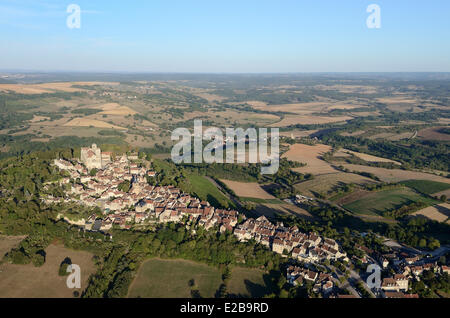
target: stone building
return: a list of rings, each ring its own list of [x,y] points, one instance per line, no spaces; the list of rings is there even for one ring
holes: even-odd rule
[[[91,148],[85,147],[81,148],[81,160],[89,170],[95,168],[99,169],[103,168],[106,164],[110,163],[111,153],[105,152],[101,152],[100,148],[98,148],[96,144],[92,144]]]

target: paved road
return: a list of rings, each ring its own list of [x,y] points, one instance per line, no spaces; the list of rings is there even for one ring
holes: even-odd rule
[[[355,284],[360,281],[361,282],[363,287],[369,294],[375,298],[377,297],[375,295],[369,287],[364,279],[362,279],[360,275],[353,270],[351,269],[349,269],[350,273],[350,277],[354,279],[355,281],[356,279]]]
[[[330,266],[331,270],[334,272],[337,277],[337,278],[333,276],[335,282],[339,282],[341,290],[342,289],[347,289],[353,295],[358,298],[361,298],[361,296],[348,280],[345,277],[344,273],[343,273],[338,269],[333,266]],[[340,279],[342,276],[345,280],[346,281],[342,284],[341,285]]]
[[[424,255],[430,254],[432,258],[438,258],[443,255],[444,255],[449,252],[450,252],[450,245],[445,245],[433,251],[425,251],[403,244],[397,242],[397,241],[387,238],[383,236],[379,236],[385,240],[383,244],[389,247],[392,247],[401,249],[405,251],[417,254]]]

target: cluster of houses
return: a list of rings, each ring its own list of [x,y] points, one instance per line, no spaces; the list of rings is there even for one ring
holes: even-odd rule
[[[135,162],[138,158],[136,154],[119,156],[113,160],[106,160],[105,153],[101,153],[95,145],[90,148],[82,148],[82,157],[80,161],[76,160],[72,162],[58,158],[53,163],[60,169],[68,172],[68,176],[60,180],[60,184],[71,184],[69,195],[65,198],[58,198],[50,196],[43,199],[47,203],[73,202],[87,206],[98,207],[104,212],[104,218],[98,218],[95,214],[84,220],[83,226],[88,230],[107,231],[114,225],[124,228],[131,228],[131,224],[138,224],[146,221],[156,223],[180,222],[184,219],[203,226],[207,229],[218,226],[221,232],[228,230],[232,231],[238,220],[238,212],[212,208],[208,202],[200,200],[182,192],[173,186],[153,186],[148,184],[147,177],[155,177],[156,173],[150,169],[139,165]],[[128,181],[130,186],[126,192],[118,188],[124,181]],[[91,173],[87,166],[98,170]],[[71,180],[78,181],[72,184]],[[78,221],[76,225],[82,225]]]
[[[333,290],[334,285],[331,274],[325,273],[319,273],[315,271],[301,267],[297,266],[288,266],[286,277],[288,282],[289,283],[294,286],[302,285],[306,282],[309,282],[313,284],[313,292],[318,293],[322,293],[323,296],[329,296]]]
[[[418,294],[409,294],[410,284],[411,280],[420,281],[420,276],[426,271],[431,271],[437,274],[450,274],[450,267],[443,265],[438,265],[436,261],[429,261],[418,254],[399,249],[399,250],[394,249],[387,253],[382,254],[376,253],[372,250],[365,247],[359,246],[360,249],[365,252],[365,256],[359,260],[365,263],[378,263],[382,269],[391,269],[394,273],[393,275],[383,278],[381,282],[380,291],[382,296],[388,298],[417,298]]]
[[[397,273],[390,277],[384,278],[382,282],[381,289],[385,297],[390,298],[402,298],[419,297],[416,295],[411,295],[406,293],[410,288],[409,282],[412,280],[420,281],[420,276],[426,271],[431,271],[434,273],[444,274],[445,273],[450,274],[450,267],[443,265],[438,265],[437,262],[424,263],[421,265],[415,265],[416,262],[421,262],[418,257],[406,258],[407,259],[416,259],[413,261],[405,261],[393,267]],[[387,266],[385,262],[383,265]]]
[[[304,262],[320,262],[326,260],[336,260],[340,259],[348,261],[346,254],[340,251],[339,245],[334,240],[327,238],[323,238],[315,233],[302,233],[296,226],[292,227],[286,227],[280,222],[275,225],[269,221],[263,216],[256,219],[247,219],[244,223],[240,224],[234,229],[234,233],[240,241],[247,241],[252,239],[259,243],[271,248],[276,253],[293,256],[291,258]]]

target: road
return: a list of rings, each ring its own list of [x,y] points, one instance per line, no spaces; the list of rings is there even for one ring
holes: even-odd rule
[[[433,251],[426,251],[420,250],[416,248],[399,243],[397,241],[387,238],[383,236],[379,236],[384,240],[383,244],[389,247],[401,249],[407,252],[415,254],[424,255],[431,255],[432,258],[437,258],[437,259],[441,256],[446,254],[446,253],[450,252],[450,245],[445,245]]]
[[[372,296],[375,298],[377,297],[375,295],[369,287],[364,279],[362,279],[360,275],[353,270],[351,269],[349,269],[350,273],[350,277],[357,281],[354,282],[354,284],[355,284],[359,282],[362,282],[362,285],[365,290]]]
[[[337,281],[340,285],[341,284],[340,279],[343,278],[345,279],[345,282],[341,285],[340,286],[341,289],[346,289],[353,295],[358,298],[361,298],[361,296],[348,280],[345,277],[344,273],[343,273],[338,269],[335,267],[330,265],[328,268],[334,273],[333,277],[335,281],[335,284]]]

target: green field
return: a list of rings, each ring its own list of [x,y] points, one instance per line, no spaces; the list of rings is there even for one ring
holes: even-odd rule
[[[190,192],[201,199],[201,200],[205,200],[209,202],[214,206],[219,206],[227,208],[235,208],[234,203],[228,198],[219,190],[218,190],[216,186],[203,176],[188,174],[187,179],[191,185]]]
[[[271,293],[270,290],[271,290],[270,285],[268,282],[269,278],[267,274],[260,270],[256,269],[244,268],[240,267],[236,267],[232,269],[231,278],[228,283],[228,292],[230,296],[235,297],[249,297],[258,298]]]
[[[193,279],[196,285],[192,288],[199,290],[201,297],[214,297],[214,296],[222,281],[220,271],[216,268],[203,264],[180,259],[173,260],[151,259],[142,264],[135,279],[130,287],[128,297],[134,298],[138,297],[149,298],[191,298],[191,288],[188,283]]]
[[[421,195],[408,188],[400,188],[398,189],[394,189],[372,192],[364,195],[359,199],[350,203],[343,205],[343,207],[357,214],[370,215],[380,215],[382,212],[400,207],[402,205],[417,202],[423,202],[428,205],[436,204],[436,201]]]
[[[450,184],[432,181],[424,180],[407,180],[400,183],[415,190],[422,193],[430,195],[436,193],[450,189]]]
[[[135,279],[131,285],[129,290],[128,297],[133,298],[188,298],[192,297],[191,290],[198,290],[201,297],[214,297],[222,282],[222,275],[218,268],[187,260],[179,259],[174,259],[170,260],[155,258],[146,261],[142,264]],[[235,297],[261,297],[270,293],[269,275],[262,270],[238,267],[234,267],[231,272],[231,277],[227,284],[227,291],[230,296]],[[194,287],[189,286],[192,279],[195,283]]]

